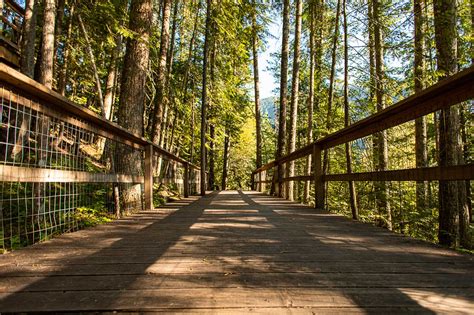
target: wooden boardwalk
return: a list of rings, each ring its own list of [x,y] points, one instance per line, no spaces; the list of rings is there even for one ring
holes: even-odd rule
[[[474,313],[474,262],[472,257],[397,235],[373,226],[259,194],[235,192],[215,193],[204,198],[190,198],[152,212],[145,212],[98,227],[61,236],[47,242],[0,256],[0,312],[55,311],[140,311],[206,313],[310,313]]]

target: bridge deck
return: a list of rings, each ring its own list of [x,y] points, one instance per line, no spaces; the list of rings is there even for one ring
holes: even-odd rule
[[[394,234],[382,229],[285,201],[253,193],[223,192],[200,199],[192,198],[149,212],[145,212],[108,224],[59,237],[47,242],[0,256],[0,312],[37,311],[173,311],[208,313],[240,313],[255,311],[260,313],[363,312],[451,312],[468,313],[474,311],[474,262],[471,256],[466,256]]]

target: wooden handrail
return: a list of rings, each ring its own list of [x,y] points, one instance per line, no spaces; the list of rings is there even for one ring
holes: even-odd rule
[[[17,13],[23,16],[25,15],[25,9],[19,5],[16,1],[12,0],[5,0],[4,3],[11,8]]]
[[[325,137],[297,150],[290,154],[269,163],[254,171],[254,174],[270,169],[280,164],[296,160],[312,154],[314,145],[318,146],[322,149],[327,149],[394,127],[434,112],[438,110],[458,104],[469,99],[474,98],[474,66],[471,67],[456,74],[428,88],[405,99],[379,112]]]
[[[170,159],[183,164],[188,164],[191,168],[199,169],[199,167],[175,155],[142,137],[132,133],[124,128],[98,115],[90,110],[80,106],[54,91],[35,81],[27,76],[0,62],[0,80],[10,85],[16,90],[20,90],[34,98],[42,100],[44,104],[43,105],[62,113],[80,118],[90,124],[94,127],[103,131],[116,139],[121,139],[124,143],[133,145],[134,144],[144,148],[151,145],[153,147],[153,151]]]

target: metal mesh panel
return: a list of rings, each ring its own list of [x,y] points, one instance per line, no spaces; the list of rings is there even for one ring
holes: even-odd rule
[[[56,234],[73,231],[101,220],[105,221],[113,215],[132,212],[142,209],[143,179],[143,151],[99,134],[104,133],[80,119],[55,111],[46,104],[31,97],[26,97],[8,86],[0,85],[1,104],[0,109],[1,122],[0,129],[0,173],[2,180],[0,184],[0,250],[15,248],[47,239]]]

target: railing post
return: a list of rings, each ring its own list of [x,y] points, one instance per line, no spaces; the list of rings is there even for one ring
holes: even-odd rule
[[[187,198],[189,197],[189,163],[184,163],[184,197]]]
[[[261,173],[260,179],[262,182],[260,184],[260,189],[262,193],[263,191],[263,194],[266,190],[266,183],[263,181],[266,181],[266,170],[262,172]]]
[[[322,171],[321,154],[321,147],[315,144],[313,147],[313,156],[314,174],[315,196],[315,209],[324,209],[324,183],[322,175],[323,175]]]
[[[276,196],[280,198],[284,197],[283,196],[282,190],[283,186],[283,182],[281,181],[280,176],[283,175],[282,164],[278,163],[276,169]]]
[[[145,206],[145,210],[154,210],[153,199],[153,146],[148,144],[145,148],[145,153],[144,174]]]

